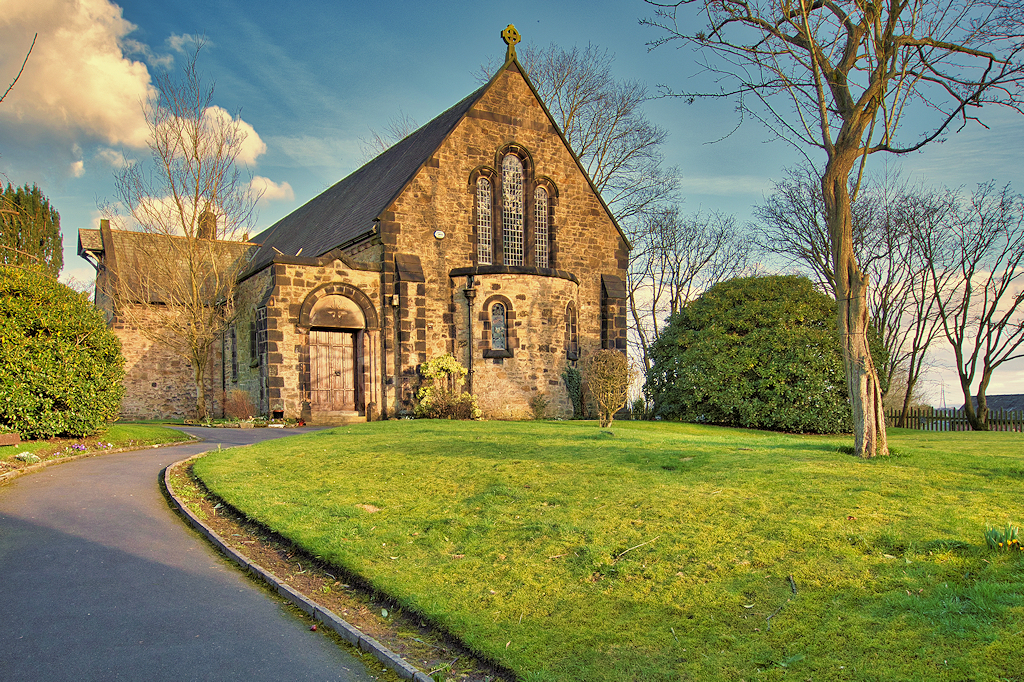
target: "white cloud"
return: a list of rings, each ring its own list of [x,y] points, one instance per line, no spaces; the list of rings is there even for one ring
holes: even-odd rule
[[[261,194],[259,204],[264,205],[272,201],[292,201],[295,197],[294,192],[291,186],[288,182],[276,183],[268,178],[261,176],[253,176],[250,186],[253,191]]]
[[[257,158],[267,151],[267,146],[253,127],[242,119],[234,119],[228,111],[218,106],[212,106],[205,111],[204,115],[209,118],[213,127],[225,124],[229,124],[233,121],[237,122],[239,129],[244,135],[237,161],[246,165],[254,165]]]
[[[150,66],[156,67],[167,70],[173,67],[174,63],[174,56],[170,54],[157,54],[147,44],[131,39],[123,39],[122,45],[126,53],[141,55]]]
[[[0,74],[16,74],[35,32],[39,34],[35,47],[20,79],[0,108],[0,115],[30,133],[63,134],[71,139],[83,135],[107,142],[140,148],[145,145],[148,133],[140,104],[154,94],[146,64],[124,57],[125,39],[136,27],[123,18],[121,8],[107,0],[4,0],[4,21],[0,25]]]
[[[96,152],[95,157],[112,168],[118,169],[124,167],[128,162],[122,152],[109,148],[101,148]]]
[[[136,27],[123,18],[121,8],[109,0],[4,0],[0,29],[0,77],[12,77],[18,73],[36,31],[39,35],[23,74],[0,108],[0,138],[20,142],[21,149],[7,151],[30,158],[46,153],[52,168],[61,167],[76,178],[86,170],[79,147],[101,147],[94,157],[113,168],[123,167],[125,159],[108,145],[143,150],[150,135],[142,107],[156,96],[148,65],[172,67],[174,59],[170,54],[157,55],[149,46],[129,37]],[[268,147],[248,122],[235,119],[245,136],[238,161],[252,166]],[[170,50],[183,52],[198,41],[194,35],[173,35],[166,41]],[[206,111],[214,121],[233,118],[224,108],[213,106]]]
[[[208,40],[199,36],[187,34],[177,35],[173,34],[165,40],[169,48],[181,54],[186,54],[192,50],[201,42],[207,46],[212,45]]]

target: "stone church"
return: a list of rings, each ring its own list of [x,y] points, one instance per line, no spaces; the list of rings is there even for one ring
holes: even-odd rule
[[[505,63],[487,84],[255,237],[237,286],[235,319],[218,354],[216,383],[221,395],[243,389],[267,416],[304,417],[314,423],[343,423],[411,414],[422,362],[450,353],[469,370],[466,389],[476,395],[486,417],[515,418],[529,415],[531,398],[539,395],[549,402],[549,414],[571,415],[572,409],[561,375],[566,366],[603,347],[626,351],[625,281],[629,244],[515,56],[518,35],[510,25],[502,34],[508,45]],[[128,373],[154,371],[128,359]]]

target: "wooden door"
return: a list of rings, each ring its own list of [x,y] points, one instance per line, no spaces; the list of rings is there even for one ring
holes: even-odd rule
[[[356,375],[356,333],[343,331],[327,330],[310,330],[310,372],[311,406],[313,410],[330,411],[356,411],[357,386]]]

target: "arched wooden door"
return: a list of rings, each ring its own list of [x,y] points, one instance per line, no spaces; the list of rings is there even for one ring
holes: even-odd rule
[[[357,304],[349,298],[338,295],[329,295],[318,301],[313,307],[309,316],[311,328],[309,334],[309,373],[310,405],[313,412],[355,412],[362,409],[362,337],[365,321],[361,310]]]
[[[334,330],[315,330],[310,330],[310,373],[311,407],[319,411],[353,411],[357,409],[357,357],[358,345],[357,332]]]

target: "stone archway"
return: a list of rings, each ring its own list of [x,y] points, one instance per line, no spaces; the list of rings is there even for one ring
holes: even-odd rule
[[[378,404],[379,362],[377,316],[368,298],[356,288],[340,283],[333,283],[316,288],[307,296],[300,308],[299,325],[308,331],[302,371],[303,399],[309,403],[310,416],[316,424],[347,421],[353,418],[375,419]]]

